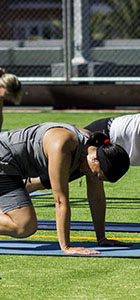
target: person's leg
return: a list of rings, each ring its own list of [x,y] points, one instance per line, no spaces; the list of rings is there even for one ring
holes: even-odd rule
[[[38,178],[31,178],[27,180],[24,180],[25,184],[25,187],[28,193],[34,192],[38,190],[42,190],[46,188],[45,187],[42,183],[40,177],[36,177]]]
[[[0,212],[0,235],[6,235],[17,238],[24,238],[29,236],[34,233],[37,229],[37,222],[36,215],[34,209],[32,205],[30,205],[28,206],[23,207],[13,210],[12,210],[6,213]]]
[[[35,211],[28,193],[26,190],[21,178],[17,177],[19,176],[0,175],[0,234],[3,235],[8,235],[13,237],[20,238],[26,237],[34,233],[37,229],[37,221]]]
[[[108,135],[109,138],[109,129],[108,125],[111,119],[112,118],[103,118],[105,119],[100,119],[95,121],[84,127],[84,129],[86,129],[92,132],[99,131],[100,131]]]
[[[30,193],[38,190],[51,189],[51,186],[50,181],[48,177],[49,176],[43,175],[42,176],[34,178],[30,178],[30,179],[25,181],[24,179],[24,181],[26,190],[29,192],[27,193]]]

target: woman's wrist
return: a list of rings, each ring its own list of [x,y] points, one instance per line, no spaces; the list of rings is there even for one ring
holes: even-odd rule
[[[98,240],[98,245],[101,246],[102,244],[106,239],[106,237],[101,238],[103,239]]]

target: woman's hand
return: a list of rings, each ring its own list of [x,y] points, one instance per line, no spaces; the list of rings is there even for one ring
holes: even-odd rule
[[[123,242],[115,240],[110,239],[112,240],[110,240],[106,238],[105,238],[100,241],[98,243],[99,246],[122,246],[127,247],[132,246],[132,243]]]
[[[62,250],[64,254],[70,255],[73,254],[90,255],[93,255],[100,254],[100,251],[95,250],[82,247],[68,247]]]

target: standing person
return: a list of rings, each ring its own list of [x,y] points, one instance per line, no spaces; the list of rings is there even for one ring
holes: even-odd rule
[[[40,184],[44,187],[52,188],[55,202],[56,212],[56,220],[58,237],[61,249],[66,254],[96,254],[96,251],[83,248],[74,248],[70,246],[70,225],[71,213],[69,199],[69,187],[68,182],[74,179],[76,172],[81,173],[86,175],[88,200],[95,228],[97,238],[99,245],[125,245],[127,244],[105,239],[105,208],[106,204],[103,186],[103,180],[114,182],[123,176],[129,167],[129,158],[125,150],[121,147],[111,143],[103,133],[97,132],[91,134],[91,132],[83,129],[79,129],[71,125],[59,123],[45,123],[28,127],[28,128],[10,131],[1,134],[0,145],[1,160],[0,161],[0,190],[0,207],[1,211],[0,218],[0,234],[9,235],[16,237],[27,237],[36,231],[37,227],[37,222],[35,212],[29,196],[22,181],[23,178],[31,178],[31,186],[37,181],[37,177],[41,177],[41,182],[38,183],[38,188]],[[30,179],[26,186],[28,190],[28,183],[30,188]]]
[[[0,131],[1,131],[3,120],[3,104],[4,100],[9,100],[13,101],[15,105],[16,105],[20,104],[21,98],[21,84],[17,77],[15,75],[6,73],[4,69],[0,68]]]
[[[100,119],[95,121],[84,127],[86,129],[90,130],[91,132],[98,131],[104,132],[108,137],[111,141],[113,143],[115,143],[121,146],[125,149],[129,156],[130,160],[130,165],[133,166],[140,166],[140,115],[139,113],[137,114],[125,115],[123,116],[111,118]]]

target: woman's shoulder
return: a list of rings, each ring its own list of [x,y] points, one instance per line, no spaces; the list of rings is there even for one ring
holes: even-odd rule
[[[74,133],[71,131],[65,128],[61,128],[57,127],[58,128],[52,128],[46,132],[43,138],[43,146],[44,144],[46,148],[51,147],[51,148],[56,150],[57,149],[64,148],[69,150],[72,151],[76,148],[77,143],[77,139]]]

